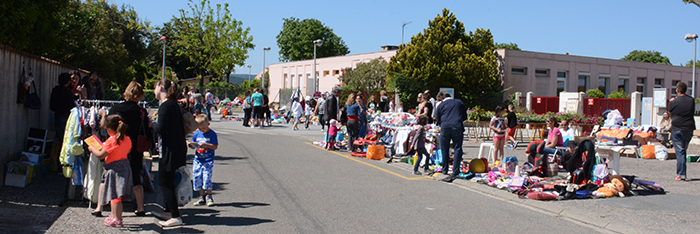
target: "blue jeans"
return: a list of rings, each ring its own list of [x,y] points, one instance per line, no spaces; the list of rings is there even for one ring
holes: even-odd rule
[[[450,141],[452,141],[454,148],[454,161],[452,177],[459,175],[462,158],[463,151],[462,147],[464,135],[463,134],[464,128],[442,128],[441,130],[440,141],[443,161],[442,163],[443,173],[447,173],[449,169],[449,151]]]
[[[212,120],[211,115],[211,108],[215,107],[214,106],[214,104],[206,104],[206,109],[205,111],[208,118],[208,120],[212,121],[210,120]]]
[[[430,161],[430,155],[424,147],[422,148],[418,147],[420,148],[415,149],[418,154],[418,156],[414,166],[414,172],[417,172],[419,167],[420,167],[420,162],[422,161],[422,157],[425,156],[426,160],[425,164],[424,166],[426,170],[429,169]]]
[[[68,117],[66,117],[54,116],[54,124],[56,135],[57,140],[58,138],[59,143],[61,143],[63,139],[66,125],[67,123]]]
[[[558,150],[554,148],[550,148],[544,147],[542,151],[543,154],[548,155],[554,155],[558,153]],[[557,155],[561,155],[563,154],[559,154]]]
[[[199,111],[200,114],[203,113],[203,109],[204,109],[203,105],[200,103],[196,103],[194,107],[195,107],[195,111]]]
[[[686,176],[686,151],[693,135],[693,131],[672,131],[672,140],[675,151],[676,152],[677,166],[676,172],[677,176]]]

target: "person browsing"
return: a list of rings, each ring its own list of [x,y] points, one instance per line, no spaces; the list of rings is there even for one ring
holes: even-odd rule
[[[200,199],[193,204],[196,205],[201,205],[214,206],[214,202],[212,196],[213,185],[212,181],[215,152],[218,148],[218,138],[216,133],[209,128],[210,124],[206,115],[200,114],[195,119],[199,125],[198,129],[194,133],[191,140],[192,141],[187,143],[190,148],[195,149],[195,157],[193,161],[193,187],[194,191],[198,191],[200,195]]]

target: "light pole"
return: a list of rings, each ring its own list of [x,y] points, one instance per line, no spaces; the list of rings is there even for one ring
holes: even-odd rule
[[[405,43],[404,42],[404,29],[406,25],[412,23],[410,20],[409,22],[403,23],[402,28],[402,40],[401,44]]]
[[[314,94],[317,90],[317,82],[316,65],[316,46],[321,46],[323,43],[324,42],[320,39],[316,39],[318,40],[313,41],[314,47],[314,67],[313,65],[314,79],[313,81],[314,85],[314,90],[313,88]]]
[[[252,67],[249,63],[247,66],[249,69],[249,84],[248,89],[250,89],[251,85],[251,67]]]
[[[263,48],[264,52],[263,66],[262,77],[262,88],[265,89],[265,58],[266,52],[270,50],[272,48],[268,47],[265,47]]]
[[[165,78],[165,59],[166,55],[165,53],[167,38],[165,36],[161,36],[160,40],[163,42],[163,56],[162,73],[162,82],[164,82]]]
[[[697,41],[698,35],[696,34],[691,34],[689,33],[685,35],[685,40],[689,43],[694,41],[694,56],[692,66],[692,90],[691,97],[696,98],[695,92],[696,82],[695,76],[696,64],[696,57],[697,45]]]

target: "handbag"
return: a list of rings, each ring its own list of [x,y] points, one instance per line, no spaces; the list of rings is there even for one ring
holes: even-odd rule
[[[41,100],[36,90],[36,86],[33,80],[32,79],[30,88],[26,91],[24,106],[28,108],[36,110],[41,108]],[[32,89],[33,87],[33,91],[32,93]]]
[[[145,109],[141,108],[141,125],[137,139],[136,149],[137,151],[142,153],[150,150],[152,144],[150,140],[145,136],[144,117],[146,114]]]
[[[186,135],[195,131],[199,127],[199,123],[197,122],[196,121],[192,113],[181,108],[182,115],[183,121],[183,127],[185,135]]]

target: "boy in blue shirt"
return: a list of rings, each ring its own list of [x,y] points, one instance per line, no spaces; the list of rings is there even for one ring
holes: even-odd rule
[[[212,196],[212,191],[213,187],[212,182],[213,168],[215,155],[215,151],[218,147],[218,139],[216,133],[208,127],[210,124],[206,115],[200,114],[195,119],[199,124],[198,130],[194,132],[191,142],[188,142],[188,146],[193,149],[196,149],[195,158],[193,161],[193,188],[195,191],[199,191],[200,199],[193,204],[197,206],[200,205],[214,206],[214,202]]]

